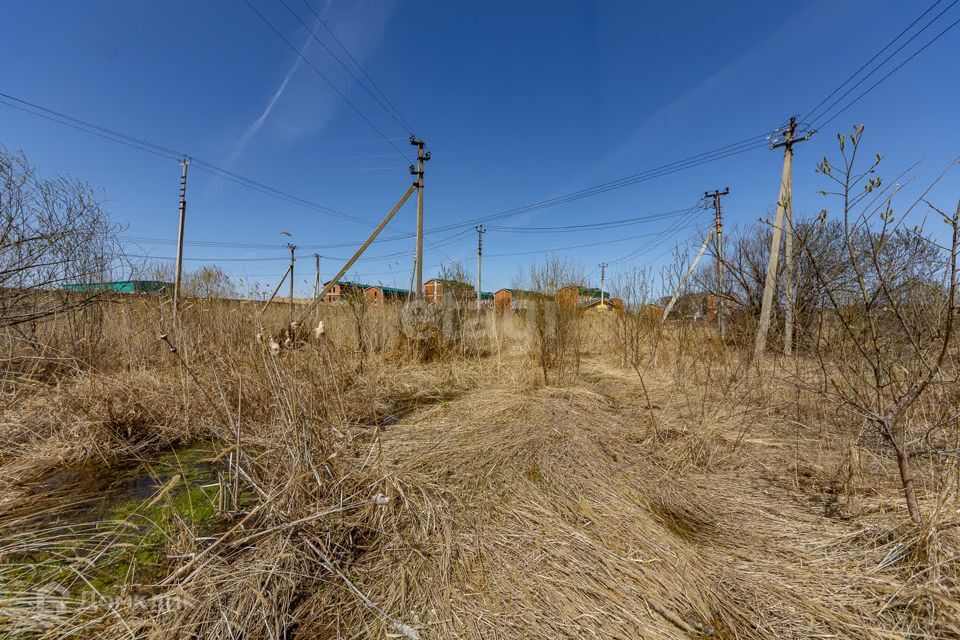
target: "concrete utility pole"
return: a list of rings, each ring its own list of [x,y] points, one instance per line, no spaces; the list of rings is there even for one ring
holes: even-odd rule
[[[788,229],[788,262],[786,266],[788,283],[787,300],[787,319],[785,335],[785,354],[792,352],[792,336],[793,326],[790,272],[792,268],[792,225],[790,212],[792,208],[792,171],[793,145],[809,139],[814,132],[809,132],[800,138],[796,135],[796,117],[791,117],[788,127],[784,130],[782,139],[773,141],[771,149],[784,147],[784,160],[771,248],[763,294],[761,312],[754,352],[754,363],[759,364],[762,360],[766,347],[766,340],[771,319],[773,300],[776,287],[776,279],[784,220],[786,218]]]
[[[689,268],[681,280],[673,296],[661,315],[661,324],[665,324],[666,321],[674,306],[679,299],[687,281],[690,277],[707,248],[716,229],[711,228],[708,233]]]
[[[410,174],[416,176],[414,185],[417,189],[417,223],[416,256],[416,293],[419,298],[423,293],[423,217],[424,163],[430,160],[431,156],[430,151],[424,152],[425,141],[411,136],[409,140],[410,144],[417,147],[417,167],[410,166]]]
[[[785,263],[784,267],[785,275],[784,345],[784,356],[791,356],[793,352],[794,314],[795,301],[794,299],[793,278],[794,265],[793,250],[794,230],[792,222],[792,174],[789,181],[790,191],[784,213],[784,255]]]
[[[715,211],[715,238],[717,285],[717,317],[719,338],[723,341],[725,336],[725,291],[723,275],[722,214],[720,198],[729,194],[731,190],[727,187],[723,191],[705,192],[704,197],[712,197]]]
[[[290,251],[289,280],[289,303],[291,312],[292,314],[294,299],[294,269],[296,245],[287,242],[286,246]]]
[[[600,306],[603,307],[604,305],[604,298],[605,276],[605,270],[609,264],[606,263],[602,263],[598,265],[601,270],[601,276],[600,299]]]
[[[181,162],[182,168],[182,174],[180,184],[179,209],[179,222],[177,252],[176,260],[173,302],[172,312],[174,333],[176,333],[178,326],[178,309],[181,290],[182,278],[182,263],[185,221],[186,205],[186,194],[187,174],[189,161],[185,156]]]
[[[482,308],[482,300],[481,287],[482,281],[481,277],[482,269],[482,237],[486,230],[482,224],[476,227],[478,235],[478,246],[477,287],[477,311],[480,312]]]
[[[366,240],[343,266],[338,273],[331,278],[325,285],[319,296],[317,296],[297,318],[297,322],[303,322],[316,306],[322,300],[347,272],[382,231],[416,189],[416,182],[409,188]]]
[[[315,261],[315,278],[314,299],[319,295],[320,287],[320,259],[321,257],[319,253],[314,253]]]

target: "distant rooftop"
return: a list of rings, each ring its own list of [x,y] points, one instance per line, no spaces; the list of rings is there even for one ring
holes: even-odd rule
[[[120,281],[87,283],[75,283],[63,285],[63,289],[70,291],[87,293],[100,292],[123,293],[151,293],[160,292],[173,287],[173,283],[163,281],[151,280],[124,280]]]

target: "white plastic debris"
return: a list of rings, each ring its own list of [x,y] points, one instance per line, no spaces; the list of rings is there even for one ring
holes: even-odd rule
[[[409,626],[403,623],[398,621],[394,621],[393,624],[394,628],[402,635],[410,640],[420,640],[419,634],[416,630]]]
[[[324,336],[326,331],[324,321],[320,320],[317,326],[314,330],[314,338],[319,339]]]
[[[381,493],[377,493],[372,499],[373,503],[380,506],[384,505],[389,504],[391,498]]]

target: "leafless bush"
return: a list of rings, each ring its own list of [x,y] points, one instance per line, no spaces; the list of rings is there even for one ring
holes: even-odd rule
[[[660,308],[654,304],[653,282],[649,269],[634,269],[616,274],[611,285],[625,305],[615,316],[615,336],[621,356],[621,366],[635,368],[640,367],[644,360],[648,358],[658,330],[660,326]]]
[[[531,332],[531,354],[542,374],[544,384],[549,384],[551,371],[555,372],[555,381],[569,379],[579,374],[581,351],[584,336],[580,305],[575,299],[566,300],[557,298],[557,291],[566,286],[582,286],[586,283],[581,269],[555,259],[550,259],[542,265],[531,267],[528,288],[538,294],[531,299],[528,311],[528,326]]]
[[[97,196],[87,184],[67,177],[43,178],[22,154],[11,154],[0,148],[0,325],[8,341],[8,365],[22,369],[24,365],[82,360],[83,352],[94,350],[99,339],[100,311],[90,307],[100,300],[98,294],[89,290],[65,291],[64,285],[90,285],[107,280],[120,269],[118,227],[111,223]],[[69,326],[73,332],[69,340],[50,345],[41,330],[42,324],[63,314],[72,314]]]
[[[820,319],[820,335],[814,344],[825,384],[820,387],[823,394],[837,401],[849,416],[875,428],[895,456],[909,515],[918,526],[922,520],[912,466],[919,449],[930,444],[930,437],[953,422],[946,402],[926,402],[928,395],[940,395],[956,382],[956,372],[944,370],[953,341],[957,301],[957,258],[960,205],[953,216],[928,205],[950,228],[952,236],[945,247],[917,227],[906,228],[905,221],[920,199],[898,217],[894,213],[892,202],[897,190],[884,186],[876,171],[881,159],[879,153],[865,170],[857,165],[864,128],[859,126],[849,136],[839,135],[841,161],[837,166],[824,157],[817,170],[833,184],[833,189],[821,193],[841,200],[840,224],[845,268],[839,269],[815,252],[803,235],[798,239],[824,297]],[[820,225],[827,225],[827,210],[823,211]]]

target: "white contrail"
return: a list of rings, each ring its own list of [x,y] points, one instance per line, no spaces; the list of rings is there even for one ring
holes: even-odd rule
[[[301,65],[304,58],[298,55],[291,66],[277,89],[263,111],[246,130],[238,140],[233,150],[228,157],[228,166],[236,162],[242,154],[246,146],[263,126],[293,77]],[[312,34],[308,33],[300,50],[304,56],[308,53],[313,38]],[[309,31],[315,32],[320,21],[315,19]]]
[[[237,161],[242,154],[247,145],[257,133],[263,125],[286,89],[290,81],[301,65],[302,58],[298,56],[288,71],[277,89],[263,111],[246,130],[238,140],[233,150],[228,157],[227,164],[231,165]],[[302,49],[305,54],[309,43],[308,41]]]

